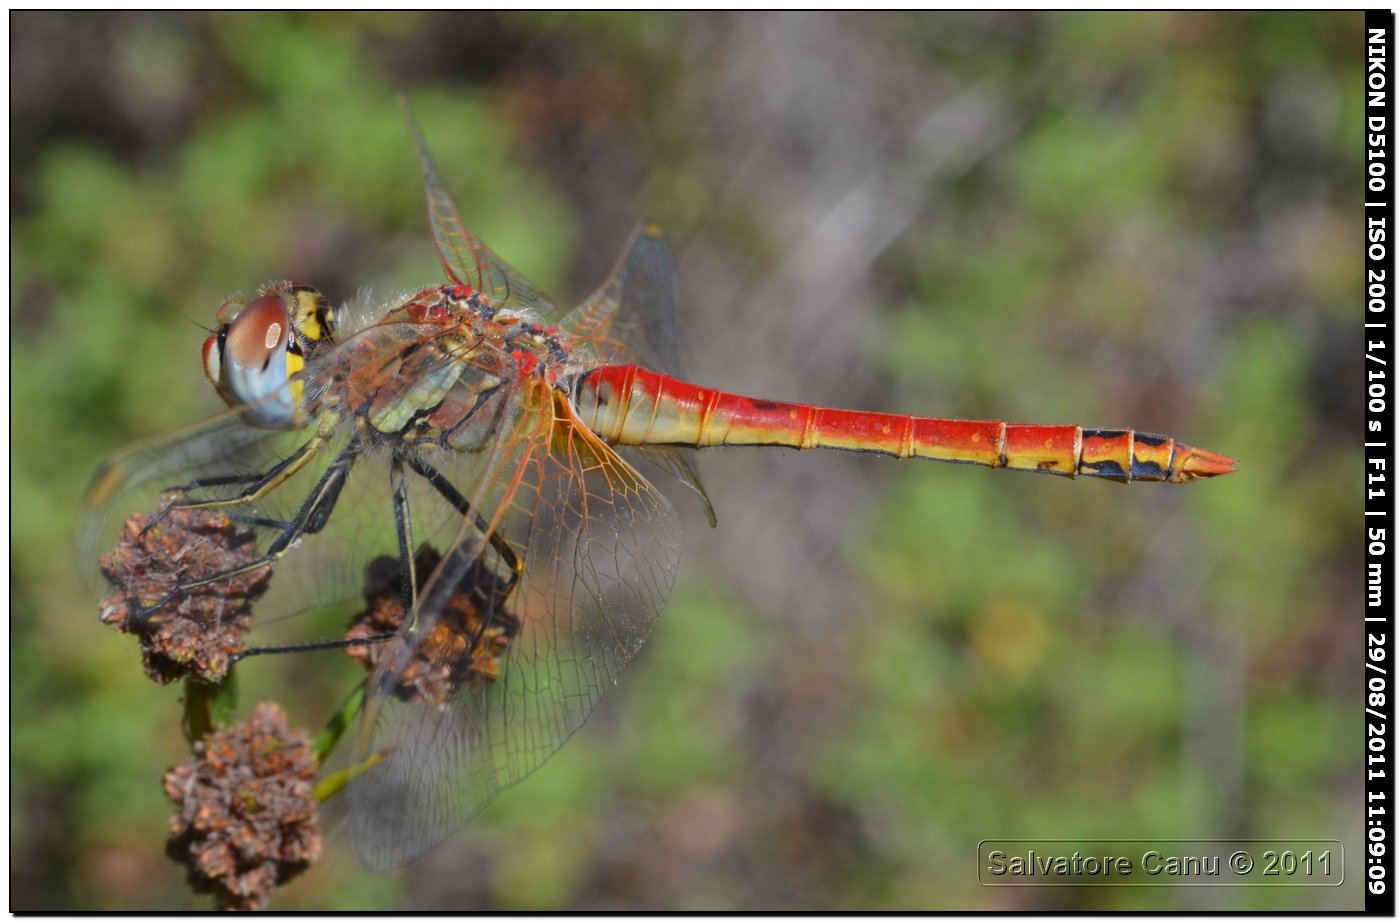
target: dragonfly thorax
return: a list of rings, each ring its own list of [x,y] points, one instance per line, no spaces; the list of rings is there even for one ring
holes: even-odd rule
[[[458,451],[477,451],[518,414],[517,397],[523,388],[555,387],[564,377],[570,354],[554,330],[539,325],[530,313],[502,309],[467,285],[434,286],[416,293],[362,333],[348,338],[312,376],[326,385],[316,389],[315,407],[348,412],[359,420],[364,437],[374,442],[407,445],[434,445]]]
[[[203,345],[203,362],[206,375],[228,406],[241,410],[249,424],[265,428],[295,428],[305,421],[300,411],[304,391],[299,376],[305,366],[307,352],[332,339],[334,315],[324,297],[312,287],[290,283],[279,283],[264,288],[256,299],[247,303],[237,298],[226,301],[216,315],[220,325]]]
[[[483,356],[493,350],[513,358],[517,376],[540,375],[553,383],[563,375],[570,358],[570,351],[559,336],[556,327],[540,325],[529,313],[498,308],[486,296],[467,285],[458,284],[432,287],[419,292],[401,308],[403,316],[413,323],[439,326],[448,334],[470,344],[464,352],[490,364]]]

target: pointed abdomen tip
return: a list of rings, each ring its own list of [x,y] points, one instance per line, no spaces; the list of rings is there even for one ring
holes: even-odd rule
[[[1235,472],[1238,468],[1236,459],[1207,450],[1186,446],[1180,446],[1185,453],[1184,459],[1181,463],[1178,475],[1172,479],[1176,482],[1182,482],[1218,476]]]

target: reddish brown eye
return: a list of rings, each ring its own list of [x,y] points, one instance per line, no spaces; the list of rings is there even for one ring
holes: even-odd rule
[[[280,299],[271,296],[259,298],[251,303],[240,312],[230,325],[225,345],[226,360],[247,369],[262,369],[274,354],[285,347],[289,324],[286,308]]]
[[[222,398],[232,407],[239,410],[242,422],[259,427],[278,428],[296,425],[300,391],[289,380],[294,372],[300,372],[304,366],[291,329],[289,312],[282,299],[274,295],[265,295],[246,305],[204,345],[204,367]]]

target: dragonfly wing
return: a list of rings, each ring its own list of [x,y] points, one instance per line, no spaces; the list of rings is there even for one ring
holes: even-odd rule
[[[364,568],[351,562],[363,555],[392,552],[394,531],[384,459],[353,452],[348,433],[334,432],[316,446],[314,430],[274,431],[242,425],[236,413],[227,413],[168,437],[131,448],[106,462],[93,482],[78,518],[79,556],[84,577],[96,597],[104,597],[103,613],[120,599],[145,605],[158,603],[142,570],[129,570],[119,549],[129,546],[133,534],[126,525],[158,522],[165,497],[178,496],[177,503],[224,503],[210,508],[211,522],[228,521],[231,532],[176,531],[182,544],[172,545],[164,559],[173,594],[152,613],[186,612],[184,600],[201,597],[212,590],[178,589],[183,582],[215,575],[201,568],[198,541],[247,543],[247,560],[263,558],[273,572],[254,606],[249,643],[260,645],[316,640],[289,619],[358,597]],[[336,497],[317,492],[330,479],[338,460],[349,459]],[[331,517],[313,532],[308,530],[318,506]],[[262,495],[241,499],[263,483],[271,487]],[[237,576],[230,573],[229,591],[236,591]]]
[[[204,480],[219,480],[248,473],[258,467],[260,459],[270,459],[295,448],[290,443],[308,438],[305,433],[292,433],[256,428],[243,423],[243,414],[233,409],[162,436],[132,445],[103,462],[89,486],[79,509],[76,538],[80,568],[90,589],[99,593],[107,591],[98,558],[114,547],[122,523],[132,514],[155,515],[166,490]]]
[[[604,363],[637,364],[674,376],[681,376],[677,322],[678,284],[671,250],[660,228],[652,222],[642,222],[634,229],[610,275],[595,291],[559,321],[560,330],[573,341],[590,344]]]
[[[580,726],[644,642],[670,592],[679,557],[680,527],[672,506],[644,478],[574,418],[565,401],[548,387],[526,384],[523,402],[530,407],[485,456],[468,460],[481,477],[459,537],[421,591],[416,621],[408,625],[375,672],[355,758],[379,760],[347,788],[353,839],[362,862],[373,869],[404,864],[455,832],[499,793],[537,768]],[[408,692],[409,677],[428,682]],[[512,559],[519,562],[517,579],[511,581]]]
[[[586,344],[605,362],[636,364],[676,377],[684,377],[679,357],[677,310],[679,289],[673,257],[665,236],[655,223],[643,221],[634,229],[608,279],[559,322],[560,329],[573,343]],[[622,451],[625,456],[649,463],[693,489],[703,500],[711,526],[716,524],[714,509],[698,475],[692,450],[660,446]]]
[[[101,557],[117,545],[120,530],[133,515],[155,516],[166,494],[178,494],[189,502],[230,501],[255,489],[255,484],[266,483],[270,487],[263,496],[217,507],[230,514],[239,527],[259,537],[259,547],[265,548],[279,530],[274,523],[289,522],[303,503],[293,494],[308,495],[309,486],[338,452],[343,451],[345,439],[336,434],[317,442],[314,430],[270,430],[245,423],[249,407],[241,407],[126,448],[101,464],[78,510],[77,529],[78,563],[90,588],[101,594],[108,590],[101,566]]]
[[[680,482],[697,494],[704,505],[710,527],[717,527],[717,516],[694,464],[694,449],[665,446],[618,447],[619,454],[644,471],[650,466]]]
[[[449,277],[486,295],[496,307],[531,312],[541,321],[553,318],[559,311],[552,299],[531,283],[492,251],[465,227],[450,193],[437,168],[405,97],[399,96],[421,162],[431,229],[438,254]]]

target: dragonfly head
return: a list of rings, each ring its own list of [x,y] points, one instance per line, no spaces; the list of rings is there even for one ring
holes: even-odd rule
[[[266,428],[294,428],[303,424],[301,409],[304,387],[301,377],[307,352],[330,340],[333,329],[333,316],[322,294],[306,286],[283,283],[263,290],[257,298],[247,303],[237,298],[225,302],[217,312],[218,328],[203,344],[204,371],[216,390],[230,407],[243,410],[249,424]]]

